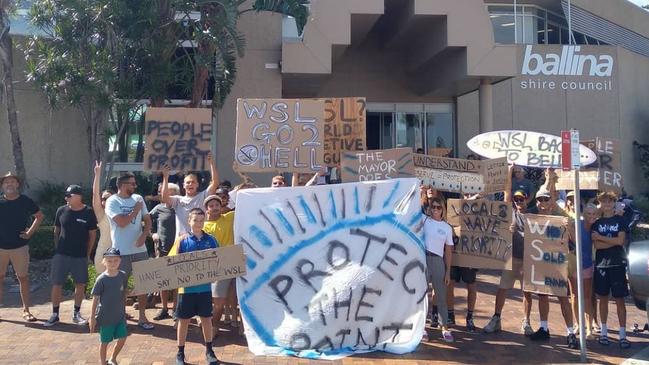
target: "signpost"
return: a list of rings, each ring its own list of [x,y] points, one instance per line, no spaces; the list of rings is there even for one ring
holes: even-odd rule
[[[562,168],[564,171],[572,169],[574,173],[575,225],[576,255],[577,267],[578,308],[579,314],[578,318],[580,347],[580,358],[581,362],[587,362],[584,311],[584,297],[582,271],[582,240],[580,223],[581,209],[579,179],[580,160],[579,145],[579,131],[573,129],[569,131],[562,131]]]

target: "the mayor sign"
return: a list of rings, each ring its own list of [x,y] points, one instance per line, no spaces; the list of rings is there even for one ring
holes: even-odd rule
[[[576,91],[607,92],[614,90],[615,59],[615,51],[614,47],[569,45],[560,46],[544,45],[539,46],[527,45],[523,50],[520,75],[517,80],[521,90],[544,90],[549,91],[553,90]]]

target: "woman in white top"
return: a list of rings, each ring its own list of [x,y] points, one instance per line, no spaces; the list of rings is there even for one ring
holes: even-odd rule
[[[443,340],[447,342],[453,342],[453,337],[447,326],[448,317],[447,308],[446,288],[450,280],[450,275],[453,241],[451,226],[443,220],[444,212],[444,205],[442,199],[436,197],[429,199],[428,210],[428,215],[425,219],[424,224],[424,237],[427,253],[427,273],[428,281],[432,284],[435,295],[435,305],[432,306],[432,316],[438,315],[439,316]],[[427,334],[424,332],[424,340],[427,340]]]
[[[100,183],[102,164],[101,162],[95,162],[94,172],[93,189],[92,206],[97,219],[100,236],[94,259],[95,267],[97,274],[101,273],[106,270],[102,263],[103,253],[112,246],[111,239],[111,229],[110,222],[105,212],[105,207],[106,201],[113,193],[108,190],[100,191]]]

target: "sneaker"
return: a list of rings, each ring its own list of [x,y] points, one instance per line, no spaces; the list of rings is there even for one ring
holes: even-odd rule
[[[47,321],[43,323],[43,326],[47,327],[51,327],[58,323],[60,319],[58,314],[53,313]]]
[[[567,342],[568,348],[573,349],[577,349],[579,348],[579,344],[577,340],[576,336],[573,332],[573,334],[569,334],[567,337]]]
[[[171,317],[168,312],[168,310],[162,309],[152,318],[157,321],[158,321],[171,318]]]
[[[448,343],[452,343],[454,340],[451,331],[447,330],[443,330],[442,333],[442,337],[444,341]]]
[[[501,331],[501,318],[499,317],[493,316],[487,325],[483,328],[483,332],[488,333],[493,333]]]
[[[541,340],[548,340],[550,339],[550,335],[549,330],[547,330],[542,327],[535,332],[530,336],[530,339],[534,341]]]
[[[209,365],[216,365],[220,364],[220,362],[217,358],[213,350],[214,349],[209,349],[206,353],[206,360]]]
[[[78,312],[74,312],[72,319],[72,322],[78,325],[86,325],[88,322],[88,320],[82,317],[80,313]]]
[[[474,323],[473,318],[467,318],[466,321],[466,327],[467,331],[472,332],[476,331],[476,327]]]
[[[439,317],[438,313],[434,313],[432,316],[431,325],[432,328],[436,328],[439,327]]]
[[[521,330],[524,334],[524,335],[529,337],[530,336],[534,333],[534,331],[529,322],[525,319],[523,319],[521,326]]]
[[[455,325],[456,323],[455,319],[455,315],[453,314],[449,314],[448,317],[447,324],[450,325]]]
[[[176,365],[186,365],[185,358],[185,354],[180,352],[176,354]]]

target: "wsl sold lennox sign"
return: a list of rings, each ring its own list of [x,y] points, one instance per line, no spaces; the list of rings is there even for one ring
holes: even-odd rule
[[[580,92],[608,92],[613,90],[614,86],[615,57],[614,48],[602,46],[581,46],[575,45],[553,46],[539,46],[527,45],[522,56],[521,76],[517,77],[522,90],[562,90]]]

